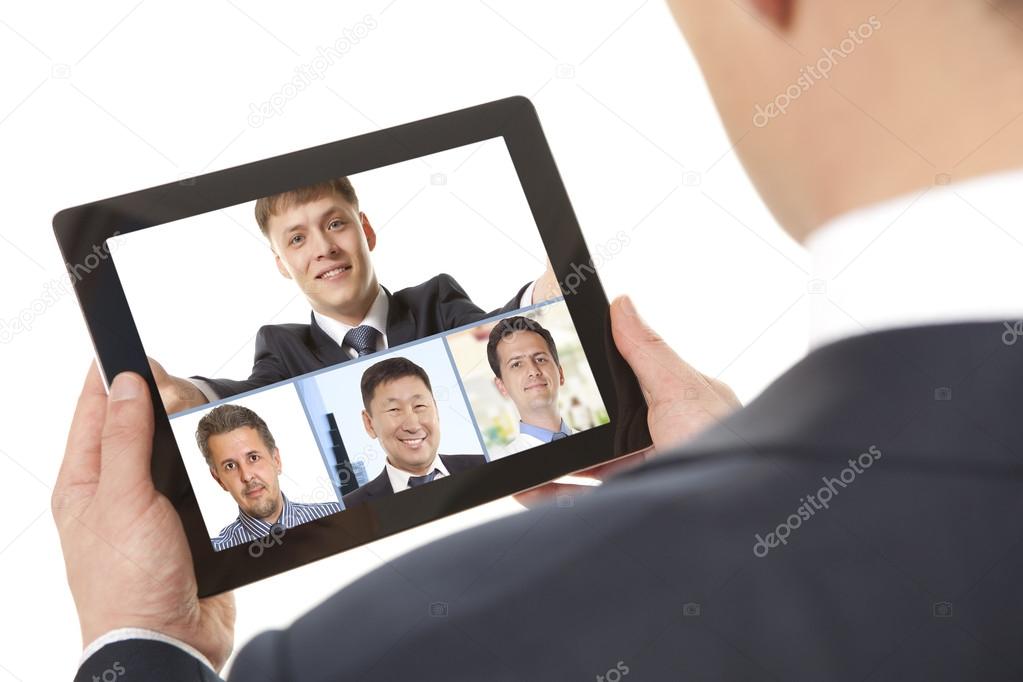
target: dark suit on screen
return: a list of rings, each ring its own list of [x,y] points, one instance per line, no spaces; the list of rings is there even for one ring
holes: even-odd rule
[[[204,377],[193,377],[208,383],[221,399],[351,360],[347,352],[311,319],[310,324],[287,324],[267,325],[260,328],[256,337],[253,369],[247,380],[212,379]],[[476,306],[457,282],[450,275],[440,274],[421,284],[392,293],[385,288],[389,303],[386,332],[388,345],[392,347],[478,321],[490,316],[519,309],[520,298],[529,284],[524,285],[513,298],[501,308],[488,313]]]
[[[386,468],[377,477],[355,490],[343,496],[342,501],[346,509],[367,502],[372,499],[394,494]],[[459,472],[479,466],[486,463],[484,455],[439,455],[439,456],[449,474],[453,475]]]
[[[286,680],[591,680],[623,662],[630,670],[625,680],[806,680],[851,681],[956,680],[1017,681],[1023,678],[1023,463],[1023,343],[1004,344],[1002,323],[948,325],[890,331],[844,340],[812,353],[737,414],[678,452],[664,454],[567,505],[549,505],[458,534],[408,553],[342,590],[286,629],[260,634],[238,654],[229,679],[274,682]],[[106,647],[85,664],[78,681],[128,655],[156,681],[215,679],[167,645],[137,641]],[[873,446],[883,455],[763,558],[754,555],[755,540],[789,520],[805,499]],[[181,672],[175,678],[157,667],[167,662]]]

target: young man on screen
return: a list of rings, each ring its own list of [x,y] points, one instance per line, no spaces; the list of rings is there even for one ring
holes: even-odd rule
[[[557,348],[550,332],[536,321],[522,316],[513,316],[499,321],[491,331],[487,347],[488,361],[495,375],[494,382],[497,390],[514,404],[519,416],[518,433],[509,443],[492,449],[491,456],[495,458],[506,456],[571,435],[575,432],[561,415],[559,407],[559,388],[565,384],[564,371],[560,363]]]
[[[262,326],[256,335],[254,361],[250,376],[244,380],[215,379],[197,376],[187,380],[170,375],[156,360],[150,362],[168,414],[254,389],[483,319],[488,316],[517,309],[561,294],[549,264],[538,280],[523,285],[504,307],[488,313],[477,307],[453,277],[443,273],[415,286],[392,292],[378,282],[371,253],[377,246],[377,235],[366,213],[360,210],[356,191],[347,177],[341,177],[257,200],[254,216],[270,246],[278,273],[296,284],[312,308],[310,324],[282,324]]]
[[[211,474],[218,484],[233,497],[238,506],[238,517],[211,540],[216,550],[258,540],[271,534],[275,526],[288,528],[341,511],[340,503],[299,503],[290,501],[282,492],[279,479],[282,471],[282,461],[274,438],[264,420],[252,410],[239,405],[223,404],[213,409],[200,420],[195,434],[196,442],[205,459]]]
[[[367,434],[378,441],[386,454],[385,468],[374,480],[344,496],[343,501],[346,508],[363,503],[371,499],[410,489],[485,463],[485,457],[479,454],[457,455],[437,454],[441,439],[439,414],[429,377],[423,368],[404,357],[393,357],[372,365],[363,375],[360,386],[364,405],[362,420]]]

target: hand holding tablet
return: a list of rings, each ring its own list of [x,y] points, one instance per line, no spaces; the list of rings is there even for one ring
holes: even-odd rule
[[[53,512],[61,538],[71,588],[79,611],[84,643],[94,650],[119,629],[130,626],[172,637],[197,650],[218,672],[231,652],[235,614],[233,596],[229,593],[199,599],[185,533],[169,502],[153,487],[149,466],[149,439],[153,431],[153,414],[145,382],[128,372],[116,377],[108,400],[95,365],[89,372],[69,436],[68,447],[53,496]],[[696,433],[690,419],[700,426],[727,416],[738,404],[728,387],[710,381],[683,361],[636,315],[630,301],[623,297],[611,305],[611,322],[613,335],[630,363],[650,404],[659,406],[649,414],[655,450],[665,450]],[[553,483],[518,496],[528,502],[560,491],[558,484]],[[586,471],[598,478],[646,452]],[[695,385],[698,397],[683,398]],[[275,546],[271,542],[254,545],[261,548]],[[685,412],[687,421],[676,418]]]
[[[530,102],[513,98],[62,211],[53,221],[67,263],[81,262],[95,245],[108,245],[112,256],[75,283],[105,377],[133,370],[148,381],[155,414],[152,478],[182,519],[201,595],[215,594],[408,528],[650,447],[643,394],[612,341],[606,299]]]

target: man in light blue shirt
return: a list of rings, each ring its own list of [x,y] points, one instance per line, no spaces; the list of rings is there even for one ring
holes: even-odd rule
[[[565,384],[564,372],[559,359],[556,345],[549,331],[533,319],[514,315],[498,322],[491,331],[487,349],[488,359],[495,376],[494,383],[501,395],[513,402],[519,415],[518,433],[509,443],[492,449],[490,453],[492,459],[509,455],[568,436],[574,433],[560,413],[558,402],[559,388]]]

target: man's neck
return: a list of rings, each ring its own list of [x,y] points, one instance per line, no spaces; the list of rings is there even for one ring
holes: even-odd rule
[[[414,470],[395,464],[393,460],[388,455],[387,461],[391,466],[404,472],[412,476],[421,476],[429,474],[436,466],[436,462],[439,455],[435,454],[433,458],[425,465]]]
[[[372,307],[379,293],[380,288],[375,276],[366,292],[358,301],[354,301],[340,308],[320,307],[312,306],[317,313],[351,327],[355,327],[362,323]]]
[[[807,244],[816,289],[809,298],[812,348],[856,335],[897,328],[985,321],[1023,319],[1023,302],[1017,294],[1023,289],[1023,271],[1019,267],[1018,249],[1007,246],[1020,230],[1013,222],[1013,201],[1023,183],[1023,168],[1015,172],[989,175],[979,179],[935,187],[843,215],[812,235]]]
[[[520,418],[525,423],[554,432],[559,431],[561,426],[562,420],[560,414],[555,406],[551,407],[529,412],[523,412]]]
[[[1023,169],[1023,158],[1018,158],[1018,153],[1013,150],[1013,154],[999,154],[975,164],[964,163],[948,172],[889,171],[886,175],[878,175],[857,185],[851,181],[845,186],[858,189],[837,198],[826,206],[822,206],[812,222],[812,226],[801,233],[792,234],[805,245],[813,234],[839,217],[883,203],[887,201],[912,194],[924,193],[932,188],[961,183],[986,176]],[[1019,143],[1023,147],[1023,138]]]

